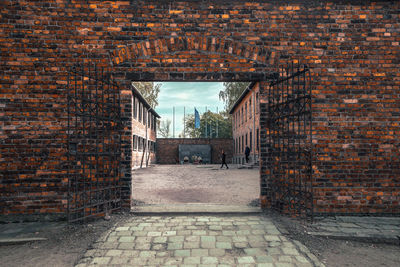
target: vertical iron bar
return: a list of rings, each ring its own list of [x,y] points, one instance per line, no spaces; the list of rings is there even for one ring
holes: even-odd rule
[[[67,216],[69,222],[70,220],[70,194],[71,188],[70,190],[71,182],[71,176],[70,178],[71,173],[70,169],[71,165],[70,160],[70,72],[72,71],[72,67],[70,67],[68,72],[68,67],[67,69],[68,73],[67,82],[67,117],[68,121],[67,126],[67,173],[68,183],[67,204]]]
[[[306,88],[310,85],[307,83],[307,77],[308,71],[304,72],[304,85],[304,108],[305,112],[303,113],[304,119],[304,128],[303,126],[304,142],[305,151],[307,154],[308,148],[309,150],[308,137],[308,129],[306,129],[310,126],[309,123],[309,118],[310,110],[308,106],[307,107],[308,103],[309,99],[308,100],[309,95],[308,88]],[[310,209],[309,202],[309,184],[310,180],[309,173],[310,172],[308,164],[306,164],[306,161],[309,161],[309,157],[308,160],[305,154],[304,162],[304,166],[305,172],[304,178],[302,182],[304,184],[305,200],[306,210],[306,214],[309,215],[309,211],[306,209]]]
[[[311,221],[313,221],[314,217],[314,212],[313,191],[313,173],[312,164],[313,156],[312,158],[313,153],[312,134],[312,122],[313,124],[312,115],[312,86],[311,73],[309,69],[307,72],[308,73],[309,83],[308,87],[309,87],[308,91],[309,97],[309,111],[310,109],[309,121],[310,125],[309,126],[310,145],[309,150],[310,148],[309,161],[309,176],[310,188],[310,192],[311,212],[310,210]]]
[[[268,117],[267,121],[268,135],[268,142],[266,147],[267,151],[267,166],[269,170],[269,176],[267,177],[268,181],[265,181],[266,191],[265,193],[267,194],[268,201],[270,201],[269,205],[272,206],[272,200],[271,196],[272,188],[272,167],[271,169],[272,163],[272,155],[271,157],[272,149],[271,128],[272,123],[271,122],[272,111],[271,106],[271,92],[273,87],[271,83],[268,87],[268,104],[267,102],[268,110]],[[261,109],[259,106],[259,110],[260,114],[259,116],[261,116]],[[261,131],[263,130],[260,127]]]
[[[118,207],[119,209],[122,205],[121,188],[121,169],[120,171],[121,165],[121,160],[122,162],[121,155],[121,145],[122,147],[121,133],[122,129],[121,128],[121,111],[120,94],[120,90],[117,91],[118,95],[117,94],[118,99],[117,104],[118,102],[117,118],[118,128],[117,126],[118,136],[118,141],[119,145],[118,150],[117,172],[118,184],[117,182],[118,190]]]
[[[82,169],[83,167],[82,173],[83,189],[83,193],[80,193],[84,196],[83,205],[83,216],[85,219],[86,215],[86,200],[87,202],[86,195],[86,190],[85,179],[86,181],[85,174],[85,169],[86,159],[85,161],[86,155],[86,136],[85,121],[86,123],[85,116],[86,111],[85,104],[86,104],[85,97],[85,83],[84,68],[84,64],[82,64],[81,72],[82,92],[82,97],[81,101],[82,105],[82,126],[83,134],[82,147],[83,151],[82,155]]]
[[[298,186],[296,187],[300,195],[302,191],[301,177],[297,173],[297,169],[299,162],[300,158],[298,152],[298,147],[297,149],[298,144],[297,139],[298,141],[299,135],[298,131],[295,127],[299,128],[300,122],[300,112],[301,108],[298,102],[300,99],[301,95],[299,94],[300,90],[300,81],[301,75],[298,75],[297,77],[296,96],[295,94],[296,101],[294,105],[295,106],[297,107],[294,113],[294,116],[297,112],[297,121],[295,120],[296,118],[294,118],[295,123],[293,123],[293,133],[295,137],[293,147],[295,157],[294,168],[295,168],[294,172],[294,176],[295,182]],[[301,72],[300,71],[300,63],[298,63],[297,68],[297,73]],[[301,213],[301,209],[299,212]]]
[[[113,105],[113,110],[114,108],[113,115],[113,126],[112,131],[113,151],[113,171],[112,190],[111,199],[112,201],[116,199],[116,178],[117,172],[116,174],[117,168],[117,146],[116,142],[119,140],[116,140],[116,110],[117,112],[116,105],[116,91],[115,89],[116,87],[113,80],[111,80],[112,84]]]
[[[98,99],[98,73],[97,66],[95,63],[95,101],[94,99],[95,107],[96,120],[95,131],[95,140],[96,138],[95,145],[95,164],[94,162],[95,168],[95,174],[96,180],[95,195],[96,199],[95,212],[98,213],[99,211],[99,191],[98,193],[99,187],[99,172],[98,168],[99,162],[99,153],[98,148],[99,140],[98,136],[99,132],[98,130],[99,124],[99,119],[98,108],[99,110],[98,104],[99,106]]]
[[[107,107],[106,103],[105,102],[104,96],[107,84],[106,83],[104,75],[104,68],[103,66],[101,70],[102,84],[101,92],[102,102],[102,115],[101,113],[102,119],[101,117],[102,123],[101,133],[102,145],[102,161],[101,166],[102,170],[101,174],[102,178],[101,189],[99,189],[99,193],[101,197],[102,210],[103,209],[105,211],[106,207],[104,203],[104,188],[106,184],[106,167],[107,169],[106,162],[106,158],[107,156],[105,146],[105,139],[106,121],[105,117],[107,113],[106,111]]]
[[[88,78],[87,82],[88,86],[88,100],[87,98],[88,106],[88,124],[89,122],[88,129],[88,167],[89,175],[88,179],[89,179],[87,184],[88,186],[89,204],[88,202],[89,208],[89,215],[92,215],[92,174],[91,159],[93,142],[92,131],[92,121],[93,119],[91,107],[92,107],[91,98],[91,83],[92,75],[90,65],[91,67],[91,63],[88,63]]]
[[[286,146],[285,151],[285,155],[286,161],[285,166],[287,170],[286,172],[287,174],[286,178],[287,182],[287,185],[289,189],[289,196],[290,201],[289,206],[290,211],[293,213],[293,205],[294,197],[292,193],[293,186],[292,182],[290,178],[290,172],[291,166],[289,150],[290,141],[289,130],[288,132],[290,117],[290,113],[289,109],[290,99],[289,95],[290,93],[290,89],[292,85],[292,79],[287,79],[286,98],[285,100],[287,109],[285,109],[285,132],[286,130],[285,136]],[[288,64],[287,70],[287,74],[289,77],[292,73],[292,66],[290,62]]]
[[[79,173],[75,173],[78,169],[77,163],[78,161],[78,156],[79,144],[78,142],[80,138],[79,137],[79,133],[78,118],[79,114],[78,103],[78,87],[77,78],[78,80],[77,74],[79,70],[79,65],[76,65],[75,71],[74,73],[75,79],[74,77],[75,83],[75,97],[74,95],[75,103],[75,133],[74,133],[76,149],[75,150],[75,160],[74,165],[75,163],[74,172],[74,180],[73,178],[75,189],[73,196],[74,194],[74,217],[78,216],[77,215],[76,213],[78,212],[77,208],[78,202],[77,204],[78,198],[78,181]]]

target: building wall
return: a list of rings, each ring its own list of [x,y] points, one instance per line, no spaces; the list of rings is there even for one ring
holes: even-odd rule
[[[191,81],[195,80],[220,81],[252,81],[268,79],[277,67],[291,61],[300,62],[310,67],[313,82],[314,206],[316,212],[328,214],[344,213],[348,214],[369,213],[399,214],[400,180],[399,120],[400,116],[400,67],[399,1],[323,1],[290,0],[286,1],[156,1],[34,1],[2,1],[0,25],[0,152],[0,214],[65,214],[67,206],[67,192],[68,178],[63,164],[66,159],[66,115],[68,67],[83,60],[112,68],[115,77],[121,81]],[[124,122],[122,172],[124,183],[123,196],[130,197],[131,165],[130,116]],[[265,193],[265,162],[261,158],[261,194]],[[130,97],[120,104],[124,108],[130,105]],[[261,129],[261,137],[265,136],[265,129]],[[265,116],[266,110],[262,108],[261,115]]]
[[[251,149],[250,156],[250,163],[257,163],[259,158],[259,133],[260,129],[259,120],[259,83],[255,83],[253,87],[237,105],[233,111],[232,116],[232,125],[234,144],[234,150],[233,163],[240,164],[245,164],[245,148],[247,145]]]
[[[140,168],[141,166],[145,167],[149,164],[154,164],[156,159],[155,155],[156,131],[156,125],[155,121],[154,114],[148,111],[148,110],[138,98],[133,95],[132,98],[132,160],[132,169]],[[148,143],[146,148],[146,139]],[[148,119],[144,119],[146,115]],[[143,111],[139,111],[140,108]]]
[[[206,144],[211,146],[211,160],[213,164],[221,164],[221,150],[223,149],[226,155],[226,162],[231,164],[233,153],[233,143],[232,139],[228,138],[215,138],[211,139],[207,138],[157,138],[156,149],[157,163],[162,164],[175,164],[179,163],[179,152],[178,150],[179,144]]]

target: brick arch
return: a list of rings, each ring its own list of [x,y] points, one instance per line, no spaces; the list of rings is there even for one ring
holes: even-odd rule
[[[146,40],[141,42],[117,47],[110,55],[111,61],[113,66],[117,66],[127,62],[131,62],[140,58],[150,58],[156,55],[163,55],[172,54],[184,51],[196,51],[201,53],[205,53],[227,55],[233,56],[239,59],[245,59],[266,67],[273,64],[276,53],[265,48],[225,38],[213,37],[192,37],[184,36],[182,37],[173,37],[150,40]]]

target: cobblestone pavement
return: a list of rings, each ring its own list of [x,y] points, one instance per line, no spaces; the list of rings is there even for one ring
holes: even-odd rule
[[[80,267],[87,266],[232,266],[257,266],[262,267],[270,266],[279,267],[302,266],[322,266],[315,257],[303,246],[298,242],[293,242],[282,235],[268,217],[261,215],[259,216],[159,216],[133,217],[126,222],[117,225],[94,244],[94,248],[87,251],[85,255],[76,266]]]
[[[400,231],[400,217],[373,217],[341,216],[334,217],[325,218],[311,225],[311,230],[307,232],[312,235],[321,236],[326,236],[340,238],[367,239],[371,239],[385,241],[391,241],[395,243],[399,243]]]

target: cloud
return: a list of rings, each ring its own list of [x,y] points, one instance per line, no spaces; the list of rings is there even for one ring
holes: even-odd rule
[[[206,108],[215,112],[218,108],[219,111],[223,110],[224,106],[223,102],[219,100],[219,91],[223,89],[223,83],[211,82],[162,82],[159,95],[159,104],[156,109],[157,113],[162,117],[161,120],[170,119],[172,122],[173,114],[173,107],[175,107],[175,136],[177,137],[179,133],[183,131],[183,118],[184,106],[186,110],[186,114],[193,114],[195,106],[201,114],[204,112]]]

